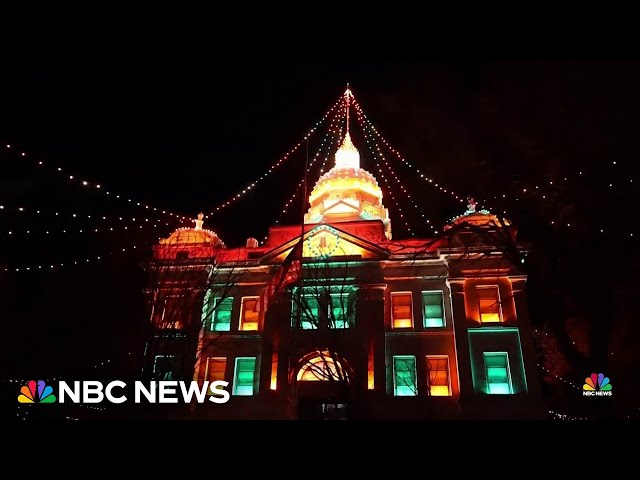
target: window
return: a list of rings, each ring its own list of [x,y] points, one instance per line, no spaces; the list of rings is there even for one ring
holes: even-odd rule
[[[329,318],[329,324],[330,328],[343,329],[349,328],[349,319],[353,317],[355,303],[348,293],[342,294],[331,294],[331,314]]]
[[[448,356],[427,356],[427,361],[428,383],[431,396],[450,396],[451,394],[450,388],[449,367],[449,360]]]
[[[226,367],[226,363],[227,359],[224,357],[209,357],[207,360],[205,375],[205,379],[210,382],[221,381],[225,380]]]
[[[254,396],[254,383],[256,364],[256,357],[249,357],[247,358],[236,358],[235,365],[235,370],[233,386],[233,395],[238,396]]]
[[[319,310],[320,312],[318,296],[310,294],[304,294],[300,300],[300,305],[295,305],[293,310],[295,317],[295,312],[299,311],[299,327],[304,330],[317,329],[319,321]],[[295,326],[296,319],[294,317],[293,322]]]
[[[176,376],[176,363],[174,355],[156,355],[154,361],[153,374],[154,380],[174,380]]]
[[[340,362],[328,351],[324,351],[307,357],[305,362],[298,372],[297,379],[299,381],[311,382],[322,381],[348,381],[349,377],[348,372]]]
[[[504,352],[498,353],[483,353],[486,373],[487,387],[487,393],[492,394],[505,395],[512,394],[513,392],[510,373],[509,369],[508,354]]]
[[[405,293],[391,293],[392,313],[392,325],[394,329],[413,328],[412,296],[411,292]]]
[[[414,356],[393,356],[394,396],[416,396],[418,392],[416,378],[416,360]]]
[[[240,323],[240,331],[258,331],[260,312],[256,311],[259,297],[244,297],[242,300]]]
[[[218,297],[214,298],[213,312],[213,319],[211,325],[211,331],[231,331],[231,316],[233,305],[233,297],[229,297],[222,299]]]
[[[182,298],[176,295],[167,295],[160,303],[160,307],[159,311],[161,312],[157,320],[160,328],[167,329],[180,329],[184,327],[180,318],[186,315],[186,304],[187,303],[186,297]]]
[[[445,326],[443,302],[443,293],[439,290],[434,292],[422,292],[423,301],[424,327],[427,328],[436,328]]]
[[[501,314],[501,307],[500,303],[499,290],[497,286],[478,286],[477,291],[479,304],[480,318],[482,323],[494,323],[502,321]]]
[[[355,310],[355,305],[353,292],[330,294],[330,287],[325,288],[327,289],[319,288],[308,289],[309,293],[304,293],[299,300],[294,295],[292,311],[292,326],[295,326],[297,319],[297,315],[299,315],[299,325],[301,329],[306,330],[317,329],[321,325],[327,325],[331,328],[342,329],[349,328],[350,321],[354,318]]]

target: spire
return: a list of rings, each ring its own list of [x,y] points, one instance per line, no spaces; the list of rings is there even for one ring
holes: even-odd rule
[[[345,101],[346,105],[346,129],[347,135],[349,134],[350,120],[350,110],[351,100],[353,97],[353,95],[349,87],[349,83],[347,83],[347,88],[344,94]]]
[[[335,158],[335,168],[347,168],[360,169],[360,156],[359,152],[351,140],[349,128],[350,106],[353,95],[347,83],[347,88],[344,94],[346,113],[346,133],[342,144],[336,153]]]

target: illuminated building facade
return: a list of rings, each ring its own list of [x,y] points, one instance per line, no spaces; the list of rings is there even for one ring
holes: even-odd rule
[[[147,347],[146,370],[155,379],[227,380],[232,397],[227,404],[194,405],[189,414],[201,418],[254,419],[321,418],[423,419],[474,418],[538,418],[541,413],[535,354],[528,318],[525,275],[503,250],[485,240],[505,231],[515,240],[515,229],[486,211],[476,212],[472,201],[467,212],[450,223],[441,239],[392,240],[389,214],[382,202],[382,192],[374,176],[360,167],[360,154],[349,136],[348,131],[335,156],[335,166],[320,178],[310,194],[304,225],[273,226],[264,245],[251,238],[243,248],[227,248],[214,232],[203,229],[201,216],[193,229],[180,229],[154,247],[148,295],[153,333]]]

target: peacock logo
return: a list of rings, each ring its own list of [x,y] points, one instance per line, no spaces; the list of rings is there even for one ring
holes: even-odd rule
[[[18,399],[18,403],[55,403],[57,400],[55,395],[53,395],[53,388],[46,385],[45,381],[41,380],[36,381],[32,380],[25,385],[21,387]]]
[[[583,396],[612,396],[612,385],[609,378],[602,373],[598,374],[594,373],[591,376],[586,378],[583,387]]]

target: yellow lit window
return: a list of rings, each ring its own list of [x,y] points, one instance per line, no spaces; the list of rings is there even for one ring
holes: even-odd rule
[[[494,323],[502,321],[500,299],[499,294],[499,290],[497,286],[478,286],[477,291],[479,304],[480,318],[482,323]]]
[[[209,357],[207,360],[205,375],[206,380],[210,382],[221,381],[225,381],[226,363],[227,359],[224,357]]]
[[[430,396],[451,396],[449,373],[449,361],[448,356],[428,356],[427,359],[428,384],[430,389]]]
[[[259,319],[259,312],[256,310],[259,297],[243,297],[242,302],[240,329],[242,331],[258,331]]]
[[[401,293],[391,293],[392,313],[392,324],[394,329],[413,328],[412,296],[411,292],[405,292]]]

